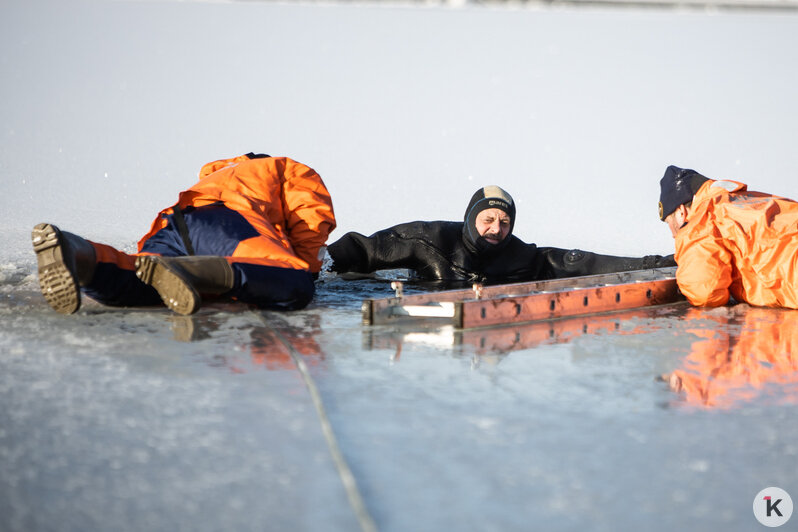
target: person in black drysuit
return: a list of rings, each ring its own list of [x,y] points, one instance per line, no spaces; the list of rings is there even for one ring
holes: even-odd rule
[[[577,249],[570,250],[551,247],[538,247],[532,243],[527,244],[512,234],[516,211],[512,197],[498,186],[487,186],[476,191],[468,204],[463,222],[445,221],[418,221],[401,224],[379,231],[368,237],[351,231],[327,247],[332,261],[331,270],[338,273],[358,273],[365,274],[385,269],[406,268],[413,270],[414,280],[443,282],[447,287],[477,282],[491,284],[532,281],[662,267],[676,266],[672,256],[651,255],[637,258],[602,255]]]

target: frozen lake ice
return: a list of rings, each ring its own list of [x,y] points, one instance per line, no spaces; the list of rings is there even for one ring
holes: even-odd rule
[[[278,332],[302,355],[318,388],[343,453],[356,478],[368,509],[380,530],[483,530],[752,529],[752,496],[769,484],[791,489],[796,481],[795,405],[798,375],[792,354],[798,345],[794,313],[737,306],[707,311],[673,305],[598,318],[474,331],[403,332],[386,327],[361,328],[355,293],[341,302],[337,279],[321,285],[319,301],[306,311],[281,315],[234,311],[228,306],[208,306],[198,316],[181,317],[154,310],[108,310],[90,302],[77,316],[66,318],[49,312],[34,289],[17,287],[3,301],[0,457],[0,507],[8,530],[222,530],[354,530],[358,525],[331,461],[311,401]],[[679,372],[687,390],[677,394],[656,377]],[[360,283],[360,296],[377,290]],[[788,370],[776,367],[774,360],[787,360]]]
[[[253,150],[292,157],[319,170],[332,193],[339,224],[333,239],[352,229],[365,233],[411,219],[459,219],[471,193],[482,184],[498,183],[514,194],[520,210],[515,233],[527,242],[630,255],[671,252],[673,241],[655,214],[659,178],[668,163],[692,167],[710,176],[746,181],[753,188],[796,198],[794,143],[797,113],[798,15],[781,13],[592,8],[451,8],[395,5],[7,0],[0,8],[0,166],[4,191],[0,200],[0,530],[353,530],[359,527],[329,453],[312,400],[281,337],[306,361],[369,512],[380,530],[749,530],[757,526],[750,505],[760,489],[777,485],[796,497],[796,313],[736,306],[707,311],[678,305],[592,319],[459,333],[445,329],[429,333],[360,326],[360,300],[391,295],[386,282],[325,278],[310,309],[281,315],[211,305],[190,319],[151,309],[107,309],[88,301],[75,317],[55,315],[38,293],[28,232],[35,223],[49,221],[90,238],[130,250],[160,208],[172,204],[204,162]]]

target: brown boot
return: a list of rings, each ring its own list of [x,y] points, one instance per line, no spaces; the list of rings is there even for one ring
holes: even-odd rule
[[[165,304],[176,313],[186,315],[195,313],[199,309],[201,302],[200,294],[219,295],[232,290],[234,282],[234,272],[225,258],[216,256],[163,257],[157,256],[139,256],[136,261],[136,275],[145,283],[156,289]]]
[[[80,286],[87,286],[92,280],[96,266],[96,256],[94,248],[88,241],[74,234],[60,231],[55,225],[43,223],[35,226],[32,232],[32,244],[37,257],[40,288],[48,304],[59,313],[68,314],[76,312],[81,306]]]

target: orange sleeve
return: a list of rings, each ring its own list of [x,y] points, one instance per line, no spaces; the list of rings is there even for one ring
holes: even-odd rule
[[[321,261],[318,256],[320,248],[324,245],[330,232],[335,228],[336,224],[331,197],[320,176],[313,169],[287,158],[282,192],[288,237],[296,254],[310,265],[310,271],[315,273],[320,271]]]
[[[713,227],[705,226],[696,228],[685,228],[677,235],[675,259],[678,265],[676,277],[679,289],[692,305],[714,307],[726,304],[730,296],[729,286],[732,282],[732,255],[723,245],[721,238]]]

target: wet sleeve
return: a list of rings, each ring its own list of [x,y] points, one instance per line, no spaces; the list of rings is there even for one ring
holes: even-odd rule
[[[402,237],[391,228],[374,233],[368,237],[355,232],[348,233],[335,242],[329,245],[327,249],[333,261],[332,270],[339,273],[355,272],[360,273],[371,273],[382,269],[405,268],[417,268],[413,243]]]
[[[564,248],[539,248],[544,258],[544,270],[548,272],[549,278],[558,278],[600,274],[674,266],[676,265],[673,256],[649,255],[641,257],[628,257],[608,255],[604,255],[578,249],[565,250]]]
[[[711,233],[700,235],[692,233],[689,238],[680,238],[677,242],[679,261],[676,277],[679,289],[692,305],[714,307],[724,305],[729,301],[730,295],[729,287],[732,280],[732,255],[722,244],[720,237]]]

